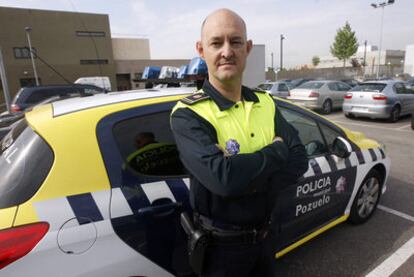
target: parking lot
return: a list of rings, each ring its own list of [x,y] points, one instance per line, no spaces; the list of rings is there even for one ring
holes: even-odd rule
[[[412,200],[414,196],[414,170],[413,166],[414,150],[414,132],[411,128],[410,117],[401,118],[397,123],[389,123],[383,120],[361,119],[349,119],[344,116],[341,111],[336,111],[326,117],[340,125],[355,131],[363,132],[368,138],[372,138],[386,145],[386,151],[391,159],[391,169],[387,191],[380,201],[379,209],[366,224],[354,226],[346,223],[332,229],[281,258],[278,263],[278,276],[396,276],[414,276],[414,206]]]

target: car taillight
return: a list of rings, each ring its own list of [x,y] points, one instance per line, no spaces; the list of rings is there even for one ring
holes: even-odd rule
[[[345,99],[352,99],[352,95],[353,97],[352,93],[349,93],[345,95],[344,98]]]
[[[383,94],[373,94],[372,97],[374,100],[387,100],[387,96]]]
[[[313,98],[318,98],[320,95],[318,92],[312,91],[311,91],[308,97]]]
[[[20,112],[21,110],[20,106],[16,104],[12,104],[11,107],[11,112],[16,113],[16,112]]]
[[[41,222],[37,223],[31,224],[15,227],[0,231],[0,269],[17,260],[21,258],[31,251],[44,236],[47,232],[49,228],[49,224],[45,222]]]

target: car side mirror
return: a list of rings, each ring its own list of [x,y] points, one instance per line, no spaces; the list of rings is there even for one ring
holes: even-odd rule
[[[337,137],[334,141],[332,146],[333,154],[341,158],[345,158],[349,157],[352,151],[352,149],[351,145],[347,140],[342,137]]]

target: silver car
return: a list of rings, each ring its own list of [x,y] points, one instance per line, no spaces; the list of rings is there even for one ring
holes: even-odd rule
[[[352,88],[345,83],[338,81],[322,80],[324,81],[311,81],[304,83],[298,87],[290,91],[290,95],[286,98],[295,103],[310,109],[314,109],[321,110],[325,114],[330,114],[333,108],[341,108],[344,98],[345,94]]]
[[[346,117],[354,117],[385,118],[392,122],[396,122],[401,115],[405,115],[414,112],[414,95],[413,91],[406,88],[403,82],[395,80],[385,80],[383,81],[372,81],[363,83],[353,88],[346,94],[344,103],[343,104],[343,111]]]
[[[260,84],[258,87],[259,89],[264,90],[275,96],[283,98],[285,98],[287,97],[289,93],[289,89],[287,84],[284,82],[268,82],[266,83]]]

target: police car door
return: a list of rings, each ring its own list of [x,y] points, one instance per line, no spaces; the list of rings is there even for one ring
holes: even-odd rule
[[[282,247],[295,241],[318,229],[343,214],[352,192],[355,180],[356,171],[356,167],[352,167],[349,159],[341,159],[331,154],[331,147],[335,138],[342,135],[339,129],[335,129],[333,125],[325,124],[324,120],[305,111],[286,109],[281,108],[282,113],[289,123],[293,125],[298,131],[301,139],[305,146],[309,160],[309,166],[307,172],[300,178],[296,184],[283,190],[279,193],[277,215],[276,215],[279,225],[280,236]]]
[[[132,264],[126,266],[136,266],[142,262],[141,271],[134,273],[141,276],[155,276],[186,275],[192,272],[187,262],[186,247],[187,238],[180,225],[180,215],[182,211],[190,210],[188,188],[188,181],[183,170],[169,125],[169,117],[172,106],[176,103],[165,103],[135,108],[109,115],[100,122],[97,129],[98,138],[112,188],[111,207],[111,220],[114,230],[121,239],[139,254],[140,259],[131,259]]]

